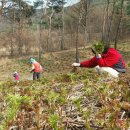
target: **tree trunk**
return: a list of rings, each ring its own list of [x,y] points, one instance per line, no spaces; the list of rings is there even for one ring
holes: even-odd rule
[[[41,49],[41,44],[42,40],[41,39],[42,36],[41,31],[42,33],[41,28],[41,21],[40,24],[38,28],[39,34],[39,42],[38,40],[39,44],[39,47],[38,45],[39,50],[38,55],[39,63],[41,60],[41,54],[42,56],[41,52],[42,54]]]
[[[108,33],[108,44],[110,44],[112,38],[110,37],[112,37],[111,33],[112,25],[113,17],[115,10],[115,5],[116,1],[114,0],[113,1],[113,5],[111,15],[109,19]]]
[[[81,9],[82,5],[82,1],[80,1],[79,15],[77,25],[76,38],[76,62],[79,63],[79,49],[78,51],[79,43],[79,30],[82,17],[82,10],[81,12],[82,8]]]
[[[76,39],[76,63],[79,63],[79,52],[78,48],[79,40],[79,25],[77,26]]]
[[[19,6],[20,10],[19,15],[19,42],[18,49],[19,55],[22,55],[22,49],[23,45],[21,36],[22,34],[22,20],[21,15],[22,17],[21,10],[21,0],[19,0]]]
[[[62,0],[62,27],[61,40],[61,50],[64,50],[64,2],[63,1],[65,0]]]
[[[49,18],[49,28],[48,32],[47,45],[47,51],[48,51],[52,50],[48,47],[51,47],[49,46],[50,44],[52,48],[52,40],[51,36],[52,24],[52,18],[54,14],[55,11],[54,10],[52,6],[52,12],[50,16],[48,16]]]
[[[11,50],[10,52],[11,58],[14,54],[13,41],[15,29],[15,9],[13,9],[13,17],[12,30],[11,43]]]
[[[109,46],[108,37],[109,23],[110,25],[109,21],[110,22],[109,18],[110,16],[110,9],[109,11],[110,0],[107,0],[107,8],[106,12],[107,10],[106,14],[107,12],[106,17],[106,34],[105,36],[106,38],[105,37],[106,45]]]
[[[110,4],[109,0],[107,0],[107,2],[104,12],[103,22],[102,31],[102,42],[103,40],[106,44],[107,42],[107,32],[108,26],[107,28],[108,23],[107,25],[109,13],[109,4]]]
[[[88,7],[89,5],[88,0],[83,0],[83,4],[82,2],[83,6],[84,14],[84,47],[86,42],[87,44],[89,42],[89,38],[87,34],[88,34],[87,25],[88,27]]]
[[[120,6],[121,8],[120,12],[119,21],[117,27],[115,38],[115,41],[114,48],[117,49],[117,43],[120,29],[120,26],[122,21],[123,7],[124,0],[121,0],[121,6]]]
[[[38,28],[39,32],[39,48],[38,46],[39,50],[38,55],[39,63],[41,61],[42,53],[42,25],[43,17],[45,16],[46,12],[46,7],[43,11],[43,3],[42,6],[42,10],[41,8],[42,12],[42,15],[40,20],[40,24]]]

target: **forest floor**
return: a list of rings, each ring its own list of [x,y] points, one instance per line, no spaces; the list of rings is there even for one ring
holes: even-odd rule
[[[74,61],[75,63],[75,49],[71,49],[69,50],[65,50],[57,52],[46,53],[42,55],[42,57],[40,63],[43,67],[43,69],[42,76],[47,77],[53,77],[54,75],[66,73],[71,71],[72,69],[71,65]],[[0,79],[1,81],[7,79],[11,79],[13,78],[12,75],[14,71],[17,71],[20,75],[20,79],[23,80],[31,80],[32,78],[32,74],[30,73],[31,67],[30,60],[29,62],[30,57],[32,57],[36,59],[38,62],[38,59],[36,55],[34,56],[24,56],[10,59],[8,58],[1,58],[1,63],[0,68],[1,74]],[[91,51],[89,49],[85,49],[88,48],[88,47],[84,48],[81,48],[79,51],[81,57],[84,59],[91,57],[90,55]]]
[[[32,75],[30,71],[31,66],[29,62],[29,57],[23,57],[10,59],[6,58],[1,59],[1,63],[0,70],[1,72],[0,81],[0,130],[6,130],[8,129],[19,130],[81,130],[126,130],[130,129],[130,43],[125,43],[118,45],[119,49],[125,60],[127,67],[127,72],[119,77],[119,79],[112,79],[108,74],[103,74],[99,76],[94,69],[79,68],[74,72],[71,66],[72,63],[75,62],[75,49],[57,52],[42,54],[41,64],[44,68],[42,75],[41,80],[36,81],[32,81]],[[93,55],[90,48],[87,47],[79,49],[80,61],[88,59]],[[17,71],[20,75],[20,83],[13,82],[12,72]],[[101,103],[100,107],[95,106],[97,103]],[[36,56],[34,58],[38,59]]]

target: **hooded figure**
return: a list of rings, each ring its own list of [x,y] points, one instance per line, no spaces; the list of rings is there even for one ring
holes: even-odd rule
[[[30,63],[32,63],[36,62],[36,60],[32,58],[30,59]]]
[[[96,69],[99,74],[103,72],[107,72],[108,73],[113,77],[118,77],[119,75],[119,73],[125,73],[126,70],[124,61],[121,54],[116,50],[117,49],[107,47],[107,48],[102,45],[101,46],[101,41],[98,45],[98,43],[94,45],[93,44],[92,52],[93,52],[95,56],[90,59],[89,59],[85,61],[83,61],[79,63],[73,63],[72,66],[75,67],[82,67],[91,68],[96,67]]]
[[[39,79],[40,78],[40,74],[42,70],[42,66],[33,58],[32,59],[31,57],[30,62],[32,65],[31,72],[33,72],[33,80]]]

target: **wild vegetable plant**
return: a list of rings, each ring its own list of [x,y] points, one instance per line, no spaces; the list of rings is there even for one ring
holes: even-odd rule
[[[47,98],[50,108],[55,109],[56,105],[56,101],[57,101],[60,95],[59,94],[52,91],[51,91],[49,92],[48,92],[46,96],[47,96]]]
[[[76,107],[77,107],[80,112],[81,110],[81,104],[82,98],[77,98],[79,99],[74,100],[74,103]]]
[[[7,96],[7,102],[6,117],[6,127],[9,127],[9,123],[14,120],[15,120],[15,117],[17,113],[20,109],[21,104],[24,103],[30,103],[30,97],[26,96],[21,96],[18,94],[14,95],[10,94]]]
[[[83,112],[83,117],[85,120],[85,126],[87,129],[88,130],[92,130],[91,126],[90,125],[90,117],[92,113],[91,110],[87,110],[86,112]]]
[[[96,54],[101,54],[103,52],[104,48],[104,43],[101,41],[96,41],[95,43],[94,41],[92,48]]]
[[[48,118],[49,123],[53,129],[54,130],[58,130],[58,123],[60,118],[59,117],[57,114],[51,114],[53,115],[49,115],[49,120]]]

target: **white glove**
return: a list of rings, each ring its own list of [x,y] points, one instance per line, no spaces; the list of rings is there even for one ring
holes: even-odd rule
[[[75,67],[80,67],[80,63],[73,63],[72,66]]]

